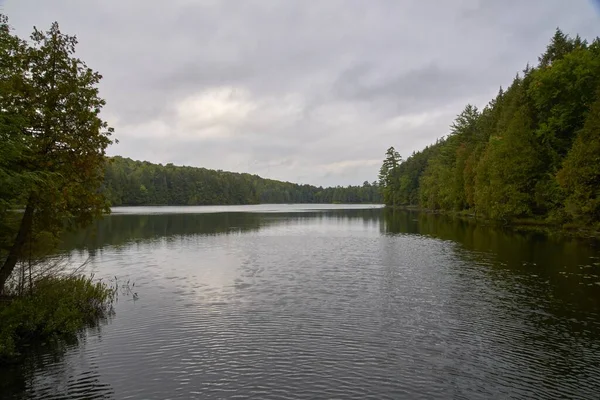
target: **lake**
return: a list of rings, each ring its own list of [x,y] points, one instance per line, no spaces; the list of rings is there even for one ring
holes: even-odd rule
[[[600,249],[598,242],[537,233],[523,233],[448,217],[403,211],[392,212],[376,206],[264,205],[220,207],[157,207],[119,208],[87,230],[67,236],[62,250],[75,266],[89,258],[87,272],[101,278],[130,284],[120,292],[113,317],[82,333],[78,343],[66,342],[33,350],[21,365],[0,370],[0,397],[10,399],[219,399],[223,398],[288,399],[340,398],[369,399],[411,399],[572,398],[597,400],[600,392]]]

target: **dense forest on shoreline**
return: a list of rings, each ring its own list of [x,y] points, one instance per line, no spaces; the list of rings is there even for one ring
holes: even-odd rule
[[[155,164],[148,162],[136,161],[118,156],[110,158],[105,171],[104,192],[112,206],[157,205],[221,205],[271,203],[381,203],[382,199],[377,183],[364,182],[362,186],[332,187],[325,188],[308,185],[303,185],[262,178],[256,175],[193,167]]]
[[[404,160],[393,147],[389,149],[380,171],[379,180],[385,203],[390,206],[417,206],[424,209],[472,213],[487,218],[507,221],[531,218],[559,224],[598,225],[600,221],[600,39],[596,38],[591,44],[577,36],[573,39],[558,29],[536,67],[528,65],[522,73],[517,75],[506,90],[501,89],[497,95],[482,111],[469,104],[451,126],[449,135]]]

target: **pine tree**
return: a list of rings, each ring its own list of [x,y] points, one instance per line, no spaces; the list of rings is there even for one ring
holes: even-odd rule
[[[562,188],[566,191],[565,211],[574,219],[581,222],[600,222],[600,90],[598,96],[587,117],[584,127],[579,131],[572,148],[564,161],[563,166],[557,175],[557,179]]]
[[[398,167],[403,159],[393,146],[386,151],[386,157],[384,160],[379,172],[379,186],[380,186],[385,204],[396,206],[396,194],[399,186],[398,177]]]

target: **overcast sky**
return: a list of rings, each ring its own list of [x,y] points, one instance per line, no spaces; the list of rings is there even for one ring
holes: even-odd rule
[[[404,158],[447,133],[454,116],[469,102],[482,107],[529,62],[535,63],[558,25],[564,32],[590,39],[600,35],[600,14],[591,0],[459,0],[455,1],[399,0],[198,1],[189,0],[0,0],[3,10],[20,36],[28,36],[32,27],[47,28],[53,20],[59,22],[64,33],[76,34],[80,42],[77,55],[104,75],[100,93],[108,102],[103,115],[115,129],[119,144],[111,146],[109,153],[147,161],[255,173],[265,177],[319,185],[355,184],[375,180],[385,150],[393,144]]]

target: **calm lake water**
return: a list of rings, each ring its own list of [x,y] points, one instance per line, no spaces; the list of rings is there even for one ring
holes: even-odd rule
[[[21,366],[0,370],[0,398],[28,399],[193,399],[231,398],[282,399],[345,398],[399,399],[600,398],[600,249],[597,242],[511,231],[440,216],[385,210],[368,206],[263,205],[231,207],[165,207],[121,208],[86,231],[67,237],[64,249],[75,265],[89,257],[88,271],[100,277],[129,283],[137,298],[123,291],[115,305],[115,316],[82,334],[78,344],[68,343],[32,351]]]

